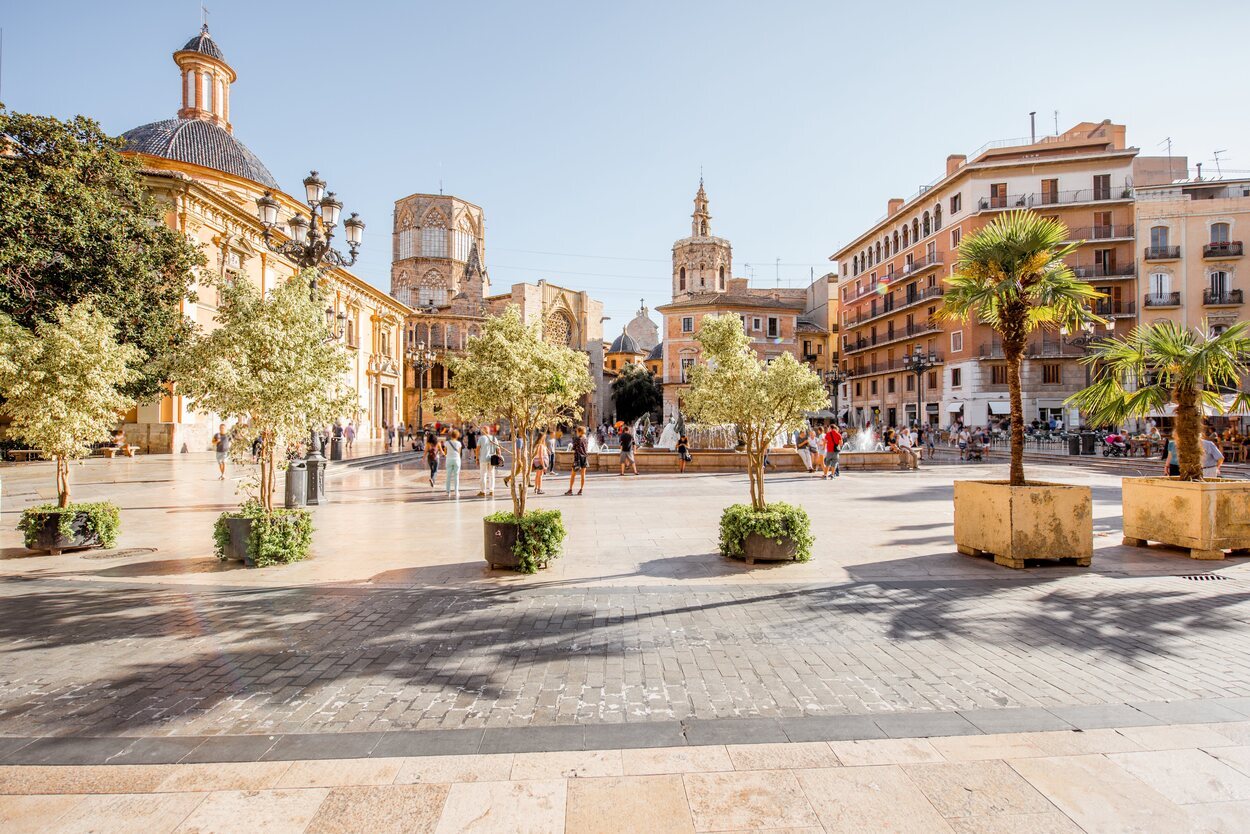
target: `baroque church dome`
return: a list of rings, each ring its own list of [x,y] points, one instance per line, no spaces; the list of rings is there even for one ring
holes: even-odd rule
[[[612,343],[609,349],[608,353],[616,353],[639,354],[644,353],[635,340],[626,332],[622,332]]]

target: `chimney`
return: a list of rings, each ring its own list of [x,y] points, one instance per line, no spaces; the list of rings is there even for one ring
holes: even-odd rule
[[[1196,180],[1201,182],[1202,178],[1202,163],[1198,162],[1197,165],[1197,173]]]
[[[966,155],[960,154],[952,154],[947,157],[946,162],[946,176],[950,176],[966,163],[967,159]]]
[[[901,198],[889,198],[887,205],[887,217],[892,216],[900,210],[905,201]]]

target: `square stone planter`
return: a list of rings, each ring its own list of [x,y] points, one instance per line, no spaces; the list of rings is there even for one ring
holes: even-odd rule
[[[1124,545],[1144,546],[1151,541],[1187,549],[1191,558],[1206,560],[1224,559],[1226,549],[1238,555],[1250,555],[1250,482],[1225,480],[1191,482],[1168,478],[1124,478],[1122,484]]]
[[[996,564],[1018,569],[1023,568],[1026,560],[1073,560],[1077,566],[1089,566],[1092,556],[1092,496],[1089,487],[1033,481],[1017,488],[1004,481],[956,481],[954,485],[954,537],[959,553],[978,556],[992,555]]]

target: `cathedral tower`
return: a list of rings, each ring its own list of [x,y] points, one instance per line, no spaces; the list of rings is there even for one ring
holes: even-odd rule
[[[672,253],[673,272],[672,279],[672,296],[674,300],[704,293],[725,292],[727,282],[732,276],[732,249],[729,241],[711,235],[708,200],[701,177],[699,187],[694,200],[695,210],[692,216],[691,236],[674,242]]]

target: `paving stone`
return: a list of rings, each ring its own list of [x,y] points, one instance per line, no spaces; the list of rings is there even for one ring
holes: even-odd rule
[[[981,732],[977,727],[957,713],[912,713],[876,716],[876,723],[887,736],[893,738],[920,738],[936,736],[973,735]]]
[[[983,732],[990,733],[1052,731],[1057,730],[1070,730],[1074,726],[1045,709],[1037,708],[998,709],[996,710],[960,710],[959,714]]]
[[[1048,708],[1050,712],[1075,727],[1084,730],[1157,725],[1165,722],[1126,704],[1101,704],[1094,705],[1060,706]]]
[[[726,718],[728,719],[692,720],[685,722],[685,736],[690,745],[711,745],[733,743],[739,744],[781,742],[790,740],[778,720],[754,718]]]

